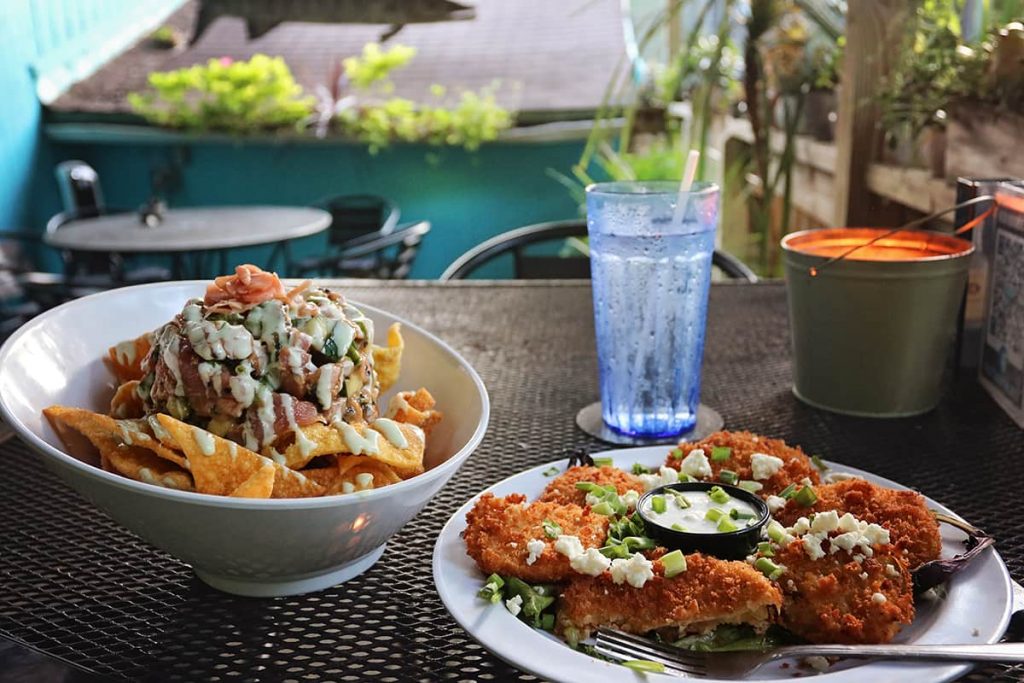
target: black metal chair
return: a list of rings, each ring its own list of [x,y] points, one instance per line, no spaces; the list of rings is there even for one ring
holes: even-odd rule
[[[313,275],[401,280],[408,277],[422,241],[430,230],[430,222],[422,221],[397,227],[385,233],[378,232],[349,240],[338,252],[319,258],[303,260],[306,266],[303,270],[291,272],[289,275],[303,277]]]
[[[372,236],[384,236],[390,234],[397,228],[401,213],[397,205],[386,198],[374,195],[361,194],[337,196],[314,204],[330,213],[332,221],[327,231],[328,248],[332,257],[340,256],[346,249],[350,242]],[[323,262],[324,257],[314,257],[293,261],[287,264],[287,271],[292,274],[314,271],[317,263]],[[348,269],[369,271],[383,267],[376,254],[370,254],[364,257],[365,263],[348,263]]]
[[[551,255],[531,255],[525,253],[525,247],[535,244],[588,236],[586,222],[582,220],[567,220],[531,225],[505,232],[487,240],[466,252],[449,265],[439,279],[443,281],[459,279],[464,279],[487,263],[511,251],[514,261],[514,278],[519,279],[585,279],[590,277],[590,260],[585,256],[567,257]],[[715,249],[711,263],[730,279],[754,283],[758,282],[758,277],[746,264],[727,252]]]

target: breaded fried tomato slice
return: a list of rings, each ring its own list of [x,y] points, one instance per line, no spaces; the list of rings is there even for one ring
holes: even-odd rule
[[[812,560],[798,541],[777,550],[774,560],[786,568],[779,580],[784,595],[781,622],[785,628],[813,643],[861,644],[890,642],[904,624],[909,624],[914,618],[912,579],[902,554],[891,544],[875,546],[873,555],[857,561],[845,550]]]
[[[576,576],[562,594],[555,629],[572,643],[584,639],[595,629],[604,626],[639,634],[657,630],[671,639],[681,635],[706,632],[722,624],[748,624],[762,631],[773,622],[781,605],[782,596],[779,588],[746,563],[719,559],[695,553],[686,556],[687,570],[669,579],[664,577],[664,568],[660,560],[654,560],[654,575],[639,589],[627,583],[615,584],[607,571],[596,577]]]
[[[666,465],[701,480],[717,480],[722,470],[730,470],[736,473],[740,480],[755,480],[764,486],[758,493],[765,497],[778,493],[789,485],[798,483],[807,478],[814,484],[819,483],[819,475],[811,460],[800,448],[787,445],[784,441],[770,438],[743,431],[739,432],[719,431],[698,442],[681,444],[670,452],[666,460]],[[729,448],[727,459],[715,460],[712,456],[715,447],[722,449]]]
[[[613,485],[620,496],[629,491],[635,491],[641,495],[644,491],[644,486],[638,477],[615,467],[607,466],[600,467],[586,466],[577,466],[571,468],[551,481],[537,500],[560,504],[574,504],[582,506],[586,504],[586,492],[576,488],[576,483],[589,482],[602,486]]]
[[[567,580],[575,574],[569,563],[568,557],[554,549],[555,539],[547,537],[543,522],[549,521],[560,528],[562,534],[578,537],[584,550],[602,547],[607,537],[608,518],[592,512],[589,507],[543,502],[527,504],[525,495],[514,494],[501,498],[485,492],[467,515],[467,527],[463,534],[468,553],[485,574],[495,573],[514,576],[528,582],[559,582]],[[544,546],[540,553],[531,553],[529,546],[531,541],[542,541]]]
[[[847,480],[815,487],[817,502],[810,508],[801,506],[791,500],[785,507],[774,514],[775,518],[786,527],[794,524],[799,517],[815,513],[833,510],[840,514],[849,513],[866,522],[878,524],[889,531],[892,543],[904,557],[909,567],[913,569],[926,562],[939,558],[941,551],[941,538],[938,523],[928,508],[923,496],[915,491],[889,489],[861,479]]]

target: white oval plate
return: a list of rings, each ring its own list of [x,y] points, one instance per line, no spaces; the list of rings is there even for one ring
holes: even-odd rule
[[[570,649],[565,643],[544,631],[533,629],[509,613],[502,605],[493,605],[475,597],[485,577],[466,553],[461,534],[466,526],[466,517],[479,495],[462,506],[445,525],[436,542],[433,557],[433,575],[441,600],[458,623],[476,640],[507,663],[546,679],[577,683],[607,681],[614,678],[637,679],[629,670]],[[1009,622],[1012,605],[1012,584],[1007,568],[997,552],[986,551],[949,583],[947,596],[943,601],[919,604],[915,621],[901,632],[897,641],[926,644],[957,643],[996,643],[1004,633]],[[862,663],[842,661],[815,678],[828,683],[861,683],[865,680],[931,683],[951,680],[968,672],[970,664],[893,663]],[[485,490],[499,496],[522,492],[533,500],[552,479],[541,474],[554,465],[564,470],[565,460],[541,465],[506,479]],[[628,469],[636,462],[653,467],[664,462],[666,446],[640,448],[613,450],[594,455],[613,458],[614,465]],[[790,661],[786,670],[779,663],[760,667],[748,680],[777,680],[815,673]],[[963,551],[962,533],[943,525],[943,556],[949,557]],[[897,483],[854,468],[828,463],[832,471],[849,473],[890,488],[906,489]],[[928,498],[930,507],[955,516],[951,510]],[[679,678],[661,674],[647,674],[648,679],[671,681]]]

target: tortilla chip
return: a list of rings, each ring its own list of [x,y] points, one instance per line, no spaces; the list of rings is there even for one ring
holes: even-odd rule
[[[135,380],[141,380],[145,374],[142,369],[142,363],[149,353],[152,346],[152,333],[147,333],[135,339],[123,341],[108,349],[108,357],[111,368],[121,384]]]
[[[427,435],[443,417],[443,413],[432,409],[436,403],[431,394],[423,387],[414,392],[409,391],[397,393],[390,401],[387,416],[395,421],[414,425],[421,428]]]
[[[254,474],[231,493],[231,497],[260,498],[270,498],[273,488],[276,470],[272,463],[268,463],[258,470]]]
[[[194,478],[197,492],[228,496],[269,463],[276,470],[271,498],[321,496],[323,488],[294,471],[228,440],[196,427],[181,422],[167,415],[161,414],[157,416],[160,425],[174,442],[185,454]]]
[[[378,460],[388,465],[404,478],[424,472],[423,460],[425,444],[423,432],[411,425],[398,423],[399,428],[406,439],[408,445],[401,449],[395,446],[377,429],[365,423],[354,423],[350,425],[361,437],[371,430],[376,432],[377,453],[365,453],[366,457]],[[294,469],[300,469],[315,457],[332,454],[349,454],[353,451],[337,428],[317,423],[302,428],[303,439],[308,442],[304,451],[299,441],[294,442],[281,454],[285,465]]]
[[[102,455],[107,459],[114,470],[127,477],[141,482],[173,489],[190,491],[194,490],[192,478],[188,473],[144,448],[132,446],[120,445],[113,448],[102,449]]]
[[[103,464],[102,451],[106,448],[114,448],[119,444],[113,435],[113,430],[106,422],[111,426],[114,422],[112,418],[81,409],[55,405],[42,410],[64,445],[67,453],[89,464]]]
[[[387,346],[372,345],[372,354],[374,366],[380,385],[380,391],[387,391],[397,381],[400,372],[401,360],[404,347],[404,341],[401,335],[401,323],[394,323],[388,328],[387,339]]]
[[[137,390],[140,383],[137,379],[121,384],[117,389],[110,405],[110,415],[115,418],[124,419],[142,418],[145,414],[145,409],[143,401]]]
[[[328,491],[328,495],[335,494],[350,493],[360,490],[378,488],[401,481],[400,477],[387,465],[366,456],[354,456],[350,455],[338,457],[338,478]],[[359,475],[371,474],[372,480],[369,486],[362,485]]]
[[[339,472],[336,462],[328,467],[323,467],[307,468],[299,471],[300,474],[322,486],[326,489],[330,489],[337,481],[339,477]]]
[[[152,423],[157,421],[140,419],[138,420],[116,420],[116,435],[122,444],[141,447],[151,451],[163,459],[168,460],[187,470],[189,466],[187,459],[180,453],[155,438],[152,434]]]

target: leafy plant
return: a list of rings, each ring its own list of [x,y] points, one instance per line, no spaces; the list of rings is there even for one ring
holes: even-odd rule
[[[408,64],[416,53],[416,48],[402,45],[396,45],[386,51],[382,51],[380,45],[376,43],[369,43],[364,45],[361,57],[350,57],[343,60],[345,74],[355,88],[368,88],[377,83],[384,83],[389,89],[392,85],[388,79],[391,72]]]
[[[257,54],[247,61],[236,61],[226,58],[209,60],[206,65],[197,65],[172,71],[151,73],[148,80],[152,92],[129,94],[128,101],[134,111],[156,125],[200,131],[250,132],[289,126],[299,127],[312,113],[315,99],[303,95],[303,89],[294,79],[283,59]]]

